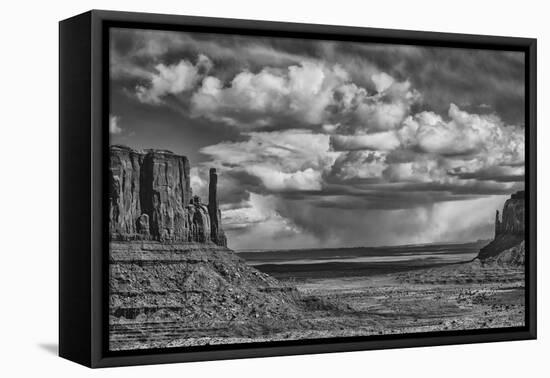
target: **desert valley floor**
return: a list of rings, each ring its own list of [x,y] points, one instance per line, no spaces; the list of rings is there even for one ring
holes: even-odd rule
[[[372,335],[511,327],[523,326],[525,317],[525,280],[523,266],[498,259],[482,263],[475,257],[479,248],[478,244],[414,246],[380,249],[352,249],[305,251],[292,253],[281,251],[237,254],[219,247],[213,250],[134,243],[112,243],[114,254],[111,263],[111,306],[118,308],[110,317],[110,350],[173,347]],[[143,285],[149,288],[144,294]],[[163,277],[171,277],[168,283]]]

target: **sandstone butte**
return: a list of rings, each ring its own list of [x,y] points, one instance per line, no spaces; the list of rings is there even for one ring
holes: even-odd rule
[[[524,191],[519,191],[515,193],[505,202],[501,218],[498,210],[496,211],[495,222],[495,235],[493,240],[487,245],[481,249],[478,258],[482,261],[488,261],[494,259],[514,259],[514,262],[523,264],[525,251],[525,195]]]
[[[110,148],[109,193],[109,216],[110,238],[113,241],[145,240],[167,242],[195,242],[204,243],[211,242],[220,246],[227,246],[227,241],[221,225],[221,213],[218,207],[217,194],[217,174],[214,168],[210,169],[209,196],[207,204],[202,203],[198,196],[193,196],[190,184],[190,168],[188,159],[165,150],[148,150],[139,152],[125,146],[115,145]]]

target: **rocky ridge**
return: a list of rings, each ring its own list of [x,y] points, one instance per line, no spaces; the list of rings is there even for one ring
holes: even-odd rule
[[[297,311],[294,300],[297,293],[293,287],[282,285],[277,279],[248,266],[245,262],[226,247],[194,243],[186,244],[166,244],[151,242],[135,242],[111,242],[110,270],[111,308],[112,322],[117,322],[177,320],[228,320],[260,316],[267,317],[283,314],[290,316]]]

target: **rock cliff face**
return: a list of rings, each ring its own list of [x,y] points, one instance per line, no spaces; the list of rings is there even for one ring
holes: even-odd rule
[[[505,202],[502,214],[502,219],[500,219],[499,212],[496,212],[495,227],[495,237],[493,241],[481,249],[478,257],[482,260],[492,258],[507,250],[516,246],[523,242],[525,238],[525,196],[524,191],[520,191],[512,194],[510,198]]]
[[[110,146],[110,167],[109,188],[110,204],[109,215],[111,240],[152,240],[176,242],[198,242],[203,243],[212,242],[221,246],[226,246],[226,239],[221,226],[221,216],[216,196],[217,176],[215,170],[211,170],[210,197],[208,205],[202,203],[199,197],[193,197],[190,185],[190,168],[188,158],[163,150],[150,150],[139,152],[124,146]]]

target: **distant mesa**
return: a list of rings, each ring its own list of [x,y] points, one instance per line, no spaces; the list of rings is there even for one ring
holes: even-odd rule
[[[478,257],[483,261],[497,256],[503,252],[521,245],[524,249],[525,229],[525,195],[524,191],[519,191],[515,193],[505,202],[501,217],[499,211],[496,211],[495,222],[495,233],[494,240],[480,250]]]
[[[227,240],[222,228],[220,212],[217,199],[217,174],[215,169],[210,170],[209,202],[204,204],[198,196],[193,196],[190,184],[190,166],[187,157],[178,155],[168,150],[153,150],[137,151],[126,146],[114,145],[110,149],[109,190],[109,215],[110,239],[119,241],[138,240],[155,240],[163,242],[190,242],[207,243],[211,242],[220,246],[227,246]]]

